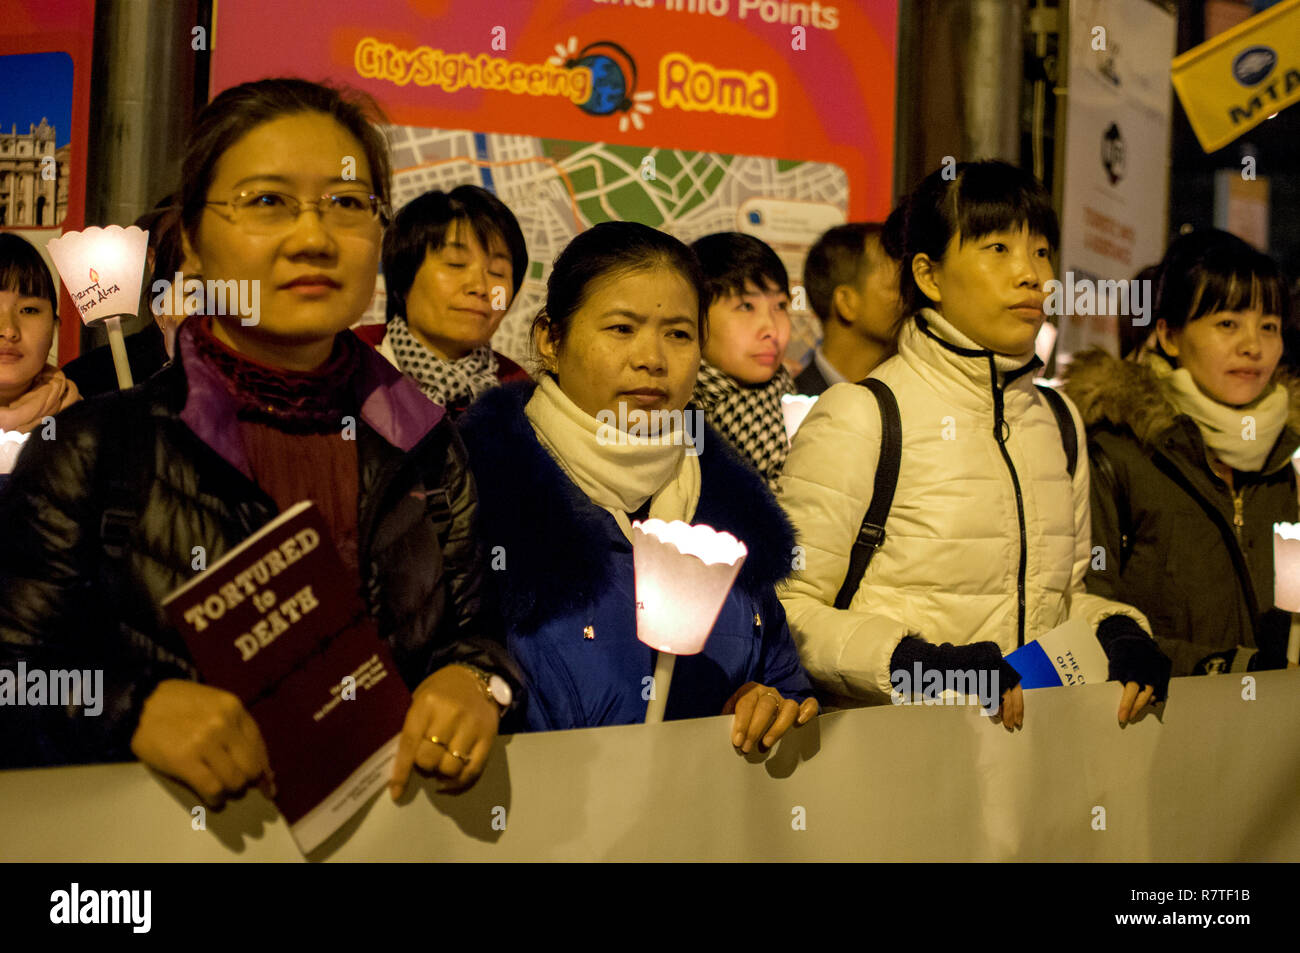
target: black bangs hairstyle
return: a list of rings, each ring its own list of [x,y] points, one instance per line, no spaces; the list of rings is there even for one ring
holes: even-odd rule
[[[747,281],[762,289],[768,290],[775,289],[789,294],[789,284],[786,268],[771,247],[757,238],[737,232],[725,232],[708,235],[694,242],[690,247],[698,259],[708,283],[709,294],[705,309],[719,298],[727,295],[744,293]]]
[[[0,290],[12,292],[29,297],[44,298],[49,301],[54,320],[58,321],[58,295],[54,280],[44,260],[37,249],[25,239],[15,233],[3,232],[0,236]]]
[[[387,121],[372,97],[355,90],[343,90],[295,78],[274,78],[245,83],[225,90],[200,111],[188,139],[182,167],[181,220],[185,232],[193,240],[206,202],[217,162],[235,142],[262,124],[289,115],[316,112],[330,116],[351,133],[361,145],[371,172],[371,187],[386,209],[389,205],[391,169],[387,139],[377,126]],[[223,201],[228,197],[220,195],[213,200]]]
[[[449,192],[429,191],[411,201],[398,211],[392,223],[385,231],[382,256],[387,298],[387,316],[389,320],[406,314],[406,297],[428,253],[443,248],[455,223],[466,224],[486,253],[497,241],[504,245],[511,259],[513,288],[512,297],[518,293],[526,273],[528,261],[525,239],[515,216],[495,195],[477,186],[461,185]]]
[[[556,258],[547,282],[547,300],[533,322],[533,335],[546,334],[559,348],[563,347],[571,328],[574,315],[584,304],[596,282],[661,267],[673,269],[696,291],[698,302],[697,315],[700,347],[707,338],[708,283],[693,251],[679,240],[659,230],[634,222],[612,221],[595,225],[575,237]]]
[[[1277,315],[1285,326],[1291,322],[1291,298],[1287,282],[1273,259],[1233,234],[1215,229],[1205,229],[1181,236],[1171,243],[1158,269],[1155,285],[1154,318],[1165,321],[1170,330],[1179,330],[1194,320],[1218,312],[1256,311]]]
[[[886,262],[893,268],[897,263],[889,260],[881,238],[883,227],[880,223],[852,222],[829,229],[816,242],[809,251],[804,268],[803,280],[811,309],[823,323],[830,321],[834,289],[839,286],[856,284],[864,264],[871,264],[870,255],[878,255],[878,264]]]
[[[183,251],[181,239],[179,193],[174,193],[166,196],[157,203],[154,208],[138,217],[133,224],[149,233],[148,247],[155,253],[151,277],[172,281],[175,274],[181,270]]]
[[[1059,248],[1059,225],[1048,191],[1033,175],[999,159],[960,163],[933,171],[890,216],[885,228],[884,248],[900,260],[900,294],[905,314],[910,315],[935,304],[918,288],[911,268],[914,257],[923,253],[933,261],[941,261],[952,239],[957,236],[960,245],[997,231],[1016,230],[1027,224],[1030,232],[1045,237],[1053,253]]]

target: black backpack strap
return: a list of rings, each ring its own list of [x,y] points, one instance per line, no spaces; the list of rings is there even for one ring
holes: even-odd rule
[[[881,419],[881,451],[875,475],[872,497],[851,551],[848,572],[835,600],[835,609],[846,609],[857,590],[874,553],[885,541],[885,523],[891,506],[899,476],[901,452],[901,421],[897,401],[888,385],[878,379],[868,378],[859,382],[873,393],[877,401]]]
[[[1073,418],[1062,395],[1049,385],[1036,384],[1040,391],[1046,399],[1056,418],[1067,460],[1067,470],[1072,480],[1075,474],[1078,456],[1078,437]]]

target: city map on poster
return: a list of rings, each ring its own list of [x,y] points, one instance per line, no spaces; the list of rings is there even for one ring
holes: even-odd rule
[[[494,192],[518,217],[528,248],[530,262],[525,281],[492,343],[497,350],[518,361],[530,359],[529,325],[544,299],[546,277],[556,256],[573,236],[591,225],[608,220],[633,220],[662,229],[688,243],[713,232],[734,230],[756,235],[774,248],[787,267],[792,286],[800,283],[806,251],[823,231],[846,220],[848,185],[846,173],[833,164],[459,131],[394,126],[387,129],[393,148],[393,204],[396,209],[428,190],[475,183]],[[797,367],[821,335],[814,318],[806,312],[795,312],[787,362]],[[362,323],[383,322],[386,309],[381,277],[376,297]]]

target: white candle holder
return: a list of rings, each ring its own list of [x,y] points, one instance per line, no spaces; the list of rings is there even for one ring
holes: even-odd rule
[[[660,653],[656,663],[655,680],[646,719],[647,723],[661,721],[667,700],[675,656],[699,654],[704,645],[748,552],[744,544],[729,533],[715,531],[711,527],[653,519],[633,524],[637,638]]]
[[[803,421],[819,398],[817,396],[797,395],[782,395],[782,411],[788,440],[792,441]]]

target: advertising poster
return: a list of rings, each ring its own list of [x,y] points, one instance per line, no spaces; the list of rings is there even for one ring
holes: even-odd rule
[[[1168,68],[1176,42],[1176,17],[1147,0],[1075,0],[1070,5],[1067,106],[1059,278],[1065,290],[1059,315],[1058,362],[1067,363],[1070,354],[1096,346],[1117,354],[1119,321],[1133,321],[1140,327],[1149,320],[1149,301],[1140,288],[1132,299],[1126,281],[1161,258],[1165,248],[1169,178],[1168,160],[1172,102]]]
[[[0,230],[17,232],[43,251],[61,295],[60,314],[72,318],[61,321],[54,347],[61,364],[78,354],[81,322],[75,319],[77,311],[61,285],[44,246],[67,230],[80,230],[84,224],[94,0],[8,0],[0,21]]]
[[[897,0],[828,3],[785,0],[522,0],[489,4],[452,0],[380,0],[353,11],[297,0],[269,5],[252,0],[221,0],[216,8],[211,93],[251,79],[284,74],[345,84],[373,95],[390,119],[396,208],[429,189],[475,183],[496,193],[519,216],[531,260],[524,285],[492,343],[517,361],[529,357],[528,327],[542,301],[550,265],[571,236],[597,222],[627,218],[663,229],[688,242],[723,229],[749,232],[773,245],[798,285],[807,249],[825,229],[851,219],[882,219],[889,211],[892,176],[897,22]],[[809,314],[797,314],[787,362],[800,365],[821,332]],[[384,321],[383,280],[364,323]]]

